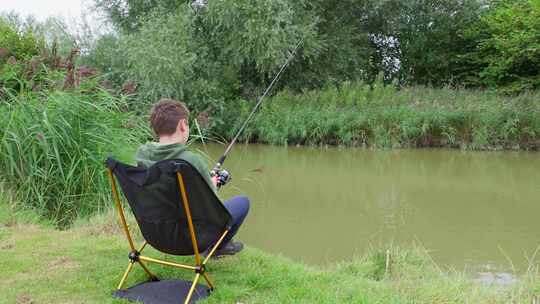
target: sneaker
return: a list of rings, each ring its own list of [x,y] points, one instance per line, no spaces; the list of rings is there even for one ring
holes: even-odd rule
[[[242,242],[236,241],[230,241],[220,248],[216,250],[212,256],[212,258],[221,258],[219,257],[234,255],[242,250],[244,246]],[[208,252],[204,252],[202,256],[207,256]]]

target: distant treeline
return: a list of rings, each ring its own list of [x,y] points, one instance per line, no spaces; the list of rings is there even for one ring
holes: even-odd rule
[[[333,1],[321,0],[251,0],[197,1],[97,0],[95,4],[105,12],[117,29],[117,33],[100,39],[88,56],[86,62],[112,74],[112,79],[118,84],[134,81],[140,85],[140,92],[151,101],[165,95],[186,100],[202,109],[215,102],[239,95],[249,99],[266,85],[298,42],[305,38],[303,46],[278,86],[296,91],[320,88],[329,84],[339,84],[344,81],[361,81],[371,84],[381,73],[386,83],[395,83],[401,86],[442,86],[496,89],[504,93],[516,93],[540,88],[540,2],[536,0],[348,0]]]

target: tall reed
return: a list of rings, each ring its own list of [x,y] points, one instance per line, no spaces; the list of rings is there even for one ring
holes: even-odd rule
[[[447,147],[467,149],[540,149],[540,93],[530,93],[512,97],[498,95],[492,92],[427,88],[423,87],[397,89],[393,87],[376,84],[371,86],[360,83],[345,83],[338,87],[330,86],[322,90],[305,92],[301,94],[283,91],[265,102],[257,116],[253,119],[243,135],[243,140],[275,144],[303,144],[314,145],[327,144],[351,146],[363,146],[379,148],[422,147]],[[230,138],[246,116],[253,104],[242,100],[230,102],[221,117],[223,123],[215,125],[214,132]]]
[[[96,87],[82,87],[68,92],[55,91],[42,94],[29,93],[10,97],[0,107],[0,162],[1,176],[16,193],[19,200],[36,209],[43,216],[54,219],[58,225],[65,225],[78,216],[86,215],[102,208],[108,197],[108,189],[103,162],[106,156],[132,144],[142,131],[125,129],[133,115],[121,111],[124,100]]]

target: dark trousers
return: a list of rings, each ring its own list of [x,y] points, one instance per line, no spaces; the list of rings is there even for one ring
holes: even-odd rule
[[[236,196],[224,202],[222,202],[231,215],[233,224],[227,235],[222,242],[219,248],[225,245],[234,237],[247,215],[249,211],[250,206],[250,202],[248,198],[244,196]]]

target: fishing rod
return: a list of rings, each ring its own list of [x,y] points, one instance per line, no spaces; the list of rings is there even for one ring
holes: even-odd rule
[[[304,40],[303,37],[296,46],[293,51],[289,56],[286,61],[282,66],[263,93],[259,98],[255,106],[251,112],[229,144],[222,156],[221,156],[211,172],[211,176],[218,176],[218,187],[223,185],[230,181],[231,177],[229,172],[220,168],[224,163],[226,159],[232,148],[247,125],[257,111],[266,96],[277,81],[285,69],[295,56],[297,51]]]

